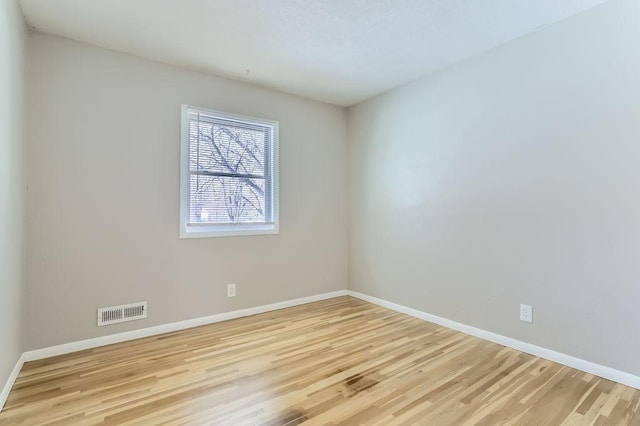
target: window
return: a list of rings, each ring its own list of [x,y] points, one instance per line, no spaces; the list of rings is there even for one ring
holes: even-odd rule
[[[183,105],[182,110],[180,238],[270,234],[278,233],[278,176],[277,171],[278,122],[234,115]]]

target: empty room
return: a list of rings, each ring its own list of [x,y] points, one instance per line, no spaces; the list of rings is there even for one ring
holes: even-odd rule
[[[0,425],[579,425],[640,425],[640,0],[0,0]]]

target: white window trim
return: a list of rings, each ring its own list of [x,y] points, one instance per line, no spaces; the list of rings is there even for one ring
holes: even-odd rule
[[[246,116],[232,114],[201,107],[182,104],[181,110],[181,141],[180,176],[180,239],[191,238],[222,237],[279,234],[279,122]],[[256,224],[240,224],[198,225],[188,224],[189,170],[189,131],[188,112],[190,108],[199,110],[236,121],[268,125],[273,127],[272,156],[273,168],[272,172],[273,196],[272,206],[273,210],[273,222]]]

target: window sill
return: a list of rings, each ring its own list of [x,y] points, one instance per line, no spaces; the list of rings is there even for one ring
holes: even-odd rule
[[[180,229],[180,239],[197,238],[227,237],[240,236],[252,236],[278,234],[279,232],[278,224],[233,224],[229,225],[211,225],[207,226],[199,225],[182,225]]]

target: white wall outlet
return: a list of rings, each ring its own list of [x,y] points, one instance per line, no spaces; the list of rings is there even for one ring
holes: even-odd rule
[[[236,295],[236,284],[228,284],[227,289],[227,296],[230,297],[235,297]]]
[[[532,306],[528,305],[521,304],[520,307],[520,320],[524,322],[531,323],[532,323],[533,319]]]

